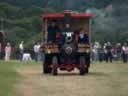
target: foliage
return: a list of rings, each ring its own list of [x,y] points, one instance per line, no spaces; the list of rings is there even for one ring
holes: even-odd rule
[[[36,37],[42,30],[42,22],[41,17],[40,19],[41,14],[50,13],[59,13],[63,12],[64,9],[70,9],[74,11],[82,12],[86,12],[87,9],[91,10],[91,11],[94,15],[92,27],[92,41],[96,41],[95,40],[104,42],[110,40],[114,42],[126,41],[127,39],[127,30],[128,32],[127,23],[127,18],[128,20],[127,13],[127,0],[124,1],[126,2],[122,2],[121,0],[75,0],[21,0],[0,0],[0,29],[4,29],[4,31],[6,35],[5,41],[10,41],[14,47],[16,45],[22,40],[26,41],[25,42],[25,43],[32,42],[28,39],[32,38],[36,38]],[[107,35],[111,37],[108,39]],[[36,41],[39,39],[37,38],[38,39],[34,41]],[[112,9],[111,7],[112,4]]]

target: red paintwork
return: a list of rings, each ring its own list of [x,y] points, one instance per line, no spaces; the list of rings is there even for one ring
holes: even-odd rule
[[[43,19],[51,19],[60,18],[64,18],[64,14],[45,14],[41,16]],[[83,18],[92,17],[94,15],[90,14],[85,14],[87,13],[81,14],[73,14],[72,12],[71,17],[76,18]]]
[[[70,72],[70,71],[74,70],[74,68],[80,69],[80,64],[65,64],[67,65],[63,64],[59,64],[58,68],[61,70],[65,70]],[[55,66],[52,64],[51,63],[50,68],[53,68]]]
[[[75,40],[78,44],[78,38],[79,32],[75,32]]]

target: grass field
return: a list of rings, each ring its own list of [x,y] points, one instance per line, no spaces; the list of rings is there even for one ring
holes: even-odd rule
[[[0,96],[15,96],[15,90],[14,86],[16,82],[17,78],[17,74],[14,67],[15,66],[14,62],[6,62],[6,63],[2,61],[0,61]]]
[[[42,68],[41,64],[35,64],[35,62],[23,62],[15,61],[7,62],[1,61],[0,64],[0,96],[128,96],[128,64],[124,64],[120,62],[115,62],[111,64],[101,63],[94,63],[91,65],[90,72],[88,75],[83,76],[79,76],[78,71],[76,70],[72,72],[69,73],[65,72],[59,72],[59,75],[55,77],[56,76],[46,75],[42,74]]]

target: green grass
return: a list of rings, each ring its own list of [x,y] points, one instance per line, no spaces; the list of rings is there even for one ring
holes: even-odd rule
[[[101,62],[93,62],[90,68],[90,72],[89,74],[84,76],[80,76],[78,75],[78,71],[75,71],[70,73],[59,71],[59,75],[55,77],[50,75],[46,75],[42,74],[42,69],[41,62],[36,63],[35,61],[29,62],[12,61],[8,62],[0,61],[0,96],[29,96],[39,96],[128,96],[128,64],[123,64],[122,62],[104,63],[106,62],[99,63]],[[15,89],[19,86],[19,90]],[[16,92],[19,92],[18,95],[16,95]]]
[[[29,66],[29,65],[31,66],[36,63],[33,61],[31,62],[23,62],[17,61],[13,60],[15,61],[4,62],[6,61],[0,61],[0,96],[15,96],[16,94],[16,90],[15,85],[19,80],[20,76],[19,75],[16,71],[16,67],[17,68],[24,66],[25,68],[25,66]],[[38,65],[39,63],[40,62],[37,63]]]
[[[120,62],[107,63],[105,62],[99,63],[101,62],[93,62],[93,64],[91,65],[89,74],[84,76],[79,76],[79,72],[77,70],[68,73],[66,72],[59,71],[59,75],[57,76],[45,75],[40,72],[42,72],[42,68],[40,64],[25,64],[19,68],[20,72],[21,72],[23,77],[22,80],[23,80],[21,88],[24,87],[26,88],[30,91],[26,91],[26,89],[22,90],[20,90],[25,92],[25,94],[33,94],[29,96],[33,96],[75,96],[128,96],[128,73],[128,64],[123,64],[120,60]],[[22,71],[23,69],[24,71],[24,72]]]
[[[16,82],[17,77],[16,79],[17,75],[17,74],[14,68],[14,63],[8,62],[0,61],[0,96],[15,96],[14,85]]]
[[[93,64],[90,69],[90,73],[88,75],[84,76],[83,76],[76,75],[69,73],[62,74],[62,73],[58,76],[57,77],[49,76],[45,77],[45,75],[42,80],[43,84],[41,84],[42,86],[42,90],[45,89],[42,93],[45,93],[45,96],[65,96],[101,96],[128,96],[128,66],[127,64],[123,64],[120,62],[113,62],[112,64],[100,63],[96,62],[96,64]]]

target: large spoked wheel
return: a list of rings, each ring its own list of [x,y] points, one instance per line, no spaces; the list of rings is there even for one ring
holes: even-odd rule
[[[48,63],[49,62],[44,61],[46,62],[43,62],[43,73],[46,74],[51,73],[51,69]]]
[[[87,73],[88,69],[86,65],[85,59],[84,56],[81,56],[80,59],[80,75],[85,75]]]
[[[42,63],[43,65],[43,73],[46,74],[51,73],[50,62],[49,62],[47,57],[46,56]]]
[[[86,59],[86,66],[87,64],[86,72],[89,73],[90,63],[90,57],[89,55]]]
[[[55,75],[53,76],[58,75],[58,69],[57,71],[58,65],[58,60],[56,56],[55,55],[52,59],[53,68],[52,69],[52,75]]]

